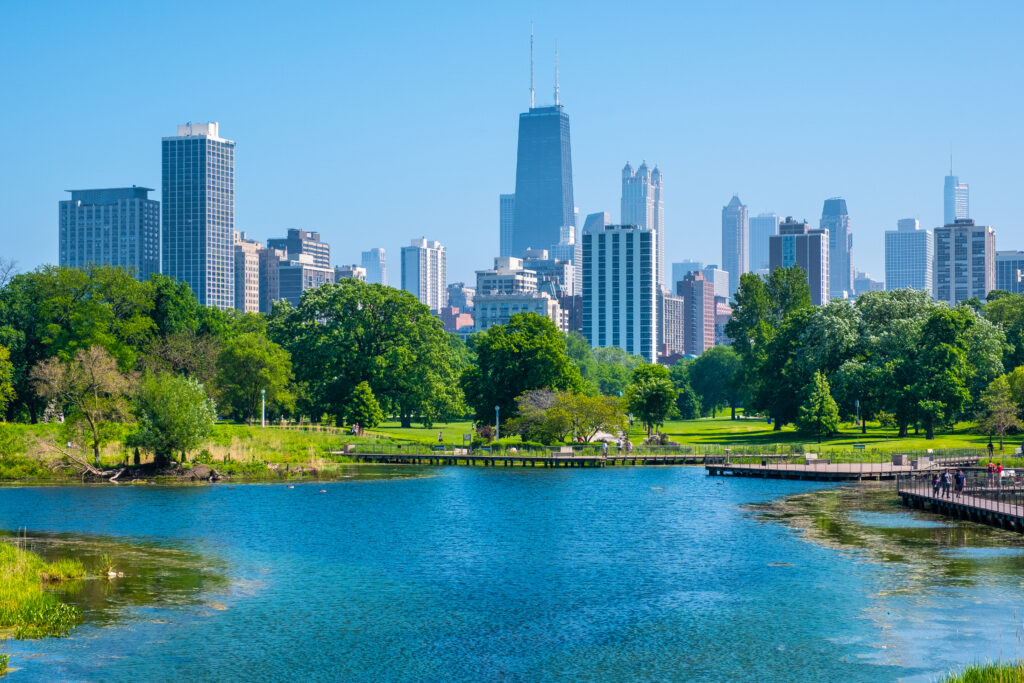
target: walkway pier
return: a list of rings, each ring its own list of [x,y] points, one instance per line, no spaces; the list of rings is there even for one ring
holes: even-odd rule
[[[638,454],[578,455],[557,452],[547,455],[505,452],[497,454],[477,451],[467,452],[404,453],[364,453],[352,452],[344,453],[360,463],[456,466],[549,467],[596,467],[642,465],[692,465],[704,463],[705,455],[681,454]]]
[[[724,460],[720,462],[706,462],[705,467],[709,476],[738,476],[766,478],[825,481],[894,480],[900,475],[953,467],[968,467],[978,463],[978,457],[952,457],[935,459],[920,459],[902,464],[887,462],[835,463],[813,460],[800,464],[763,460],[759,463],[735,463]]]
[[[949,491],[935,491],[932,480],[936,472],[925,475],[900,475],[897,482],[897,491],[904,505],[915,508],[1018,532],[1024,533],[1024,488],[1018,475],[989,479],[987,472],[969,472],[962,492],[956,492],[952,486]]]

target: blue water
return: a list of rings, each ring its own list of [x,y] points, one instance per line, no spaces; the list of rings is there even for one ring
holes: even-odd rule
[[[405,681],[693,680],[826,681],[928,680],[960,661],[1020,654],[1012,609],[1024,603],[1019,567],[972,566],[969,580],[927,582],[915,592],[886,593],[909,569],[899,562],[869,562],[862,553],[810,542],[787,525],[765,522],[743,506],[820,487],[808,482],[709,478],[698,468],[616,468],[572,471],[450,468],[429,477],[329,483],[185,487],[115,486],[0,489],[0,528],[43,534],[95,535],[198,553],[209,571],[223,573],[226,581],[202,583],[152,605],[120,606],[117,620],[89,620],[68,638],[0,644],[12,656],[10,680],[382,680]]]

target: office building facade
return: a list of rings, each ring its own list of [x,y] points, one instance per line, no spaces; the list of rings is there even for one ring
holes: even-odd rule
[[[720,268],[716,265],[712,264],[701,269],[705,279],[712,284],[713,290],[715,296],[722,297],[729,299],[730,295],[730,277],[728,272]]]
[[[226,309],[235,306],[234,253],[234,142],[220,137],[218,122],[178,125],[177,136],[162,138],[162,273],[189,284],[201,304]]]
[[[890,290],[909,288],[931,292],[933,288],[933,266],[934,250],[932,231],[926,229],[922,230],[917,219],[899,219],[896,230],[885,231],[885,289]]]
[[[953,224],[934,229],[934,260],[933,273],[934,277],[933,298],[955,305],[972,297],[984,301],[989,291],[995,288],[996,275],[995,254],[995,229],[989,226],[977,226],[972,219],[958,219]]]
[[[348,264],[344,265],[338,265],[334,266],[334,283],[344,279],[353,279],[363,282],[367,282],[367,272],[365,268],[356,264]]]
[[[715,303],[714,284],[705,279],[704,274],[698,271],[687,274],[678,285],[677,294],[684,299],[684,350],[687,355],[699,355],[715,344]]]
[[[456,282],[447,285],[448,306],[457,308],[461,311],[471,313],[474,307],[475,288],[466,286],[465,282]]]
[[[298,306],[304,291],[335,282],[335,272],[333,268],[317,265],[312,254],[300,254],[297,259],[289,258],[280,262],[278,269],[278,283],[279,299],[290,302],[294,306]]]
[[[656,281],[660,284],[666,279],[664,259],[665,247],[663,190],[663,177],[656,165],[651,171],[644,161],[634,172],[628,161],[622,171],[622,186],[620,208],[620,223],[624,225],[633,225],[654,230],[656,234],[657,249],[659,256]]]
[[[499,254],[505,256],[520,255],[522,254],[514,254],[513,239],[515,220],[515,194],[501,194],[499,197]]]
[[[830,293],[829,242],[828,230],[810,228],[809,224],[788,217],[779,225],[779,234],[771,237],[769,243],[770,271],[783,267],[799,266],[805,271],[810,291],[812,305],[820,306],[828,302]]]
[[[1019,294],[1024,292],[1024,251],[1014,250],[996,251],[996,289]]]
[[[729,273],[730,285],[729,297],[733,297],[741,275],[746,271],[749,258],[748,251],[748,209],[740,200],[738,196],[734,195],[728,204],[722,210],[722,268]]]
[[[322,241],[318,232],[309,231],[294,228],[287,230],[287,236],[283,238],[272,238],[267,240],[267,247],[284,250],[290,260],[298,260],[301,255],[310,255],[313,265],[323,268],[330,268],[330,245]]]
[[[749,271],[761,274],[767,274],[769,267],[769,243],[770,237],[778,234],[779,216],[773,213],[762,213],[757,216],[749,218],[749,226],[748,267]],[[737,279],[737,288],[739,283]]]
[[[659,346],[659,358],[665,359],[685,354],[685,314],[684,309],[685,301],[683,297],[661,289],[659,293],[659,308],[658,317],[661,328],[661,342]]]
[[[447,275],[446,248],[439,242],[422,238],[412,240],[409,246],[403,247],[401,252],[402,288],[415,296],[433,312],[437,312],[447,304]]]
[[[261,242],[248,239],[246,233],[234,231],[234,273],[235,283],[234,306],[237,310],[247,313],[256,313],[260,311],[260,251],[264,249]]]
[[[71,190],[71,199],[59,201],[59,265],[69,267],[82,268],[92,265],[112,265],[129,269],[138,280],[146,281],[152,274],[160,272],[160,203],[148,198],[149,188],[133,186],[129,188],[120,188],[85,190]]]
[[[512,315],[523,313],[532,313],[549,318],[561,331],[568,331],[567,321],[557,300],[546,293],[534,291],[530,292],[477,294],[474,299],[474,330],[478,332],[488,330],[491,326],[508,324]]]
[[[853,240],[849,216],[845,199],[837,197],[825,200],[819,227],[823,230],[827,230],[829,235],[829,268],[830,298],[845,298],[854,296],[853,279],[854,275],[853,258]]]
[[[263,248],[258,252],[259,262],[260,313],[271,313],[274,302],[280,300],[280,267],[283,262],[287,262],[287,254],[285,250],[272,248]]]
[[[652,363],[656,361],[659,324],[657,317],[659,286],[655,279],[657,256],[656,233],[648,228],[615,225],[601,226],[595,221],[591,230],[584,230],[583,237],[583,333],[592,347],[616,346],[630,353],[641,355]]]
[[[361,252],[361,265],[366,271],[366,282],[373,284],[381,284],[387,286],[388,281],[385,250],[382,248],[374,248],[369,250]]]

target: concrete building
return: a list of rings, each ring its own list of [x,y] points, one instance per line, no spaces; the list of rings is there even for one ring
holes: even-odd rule
[[[366,282],[373,284],[377,284],[388,285],[388,280],[385,249],[381,248],[374,248],[369,250],[361,252],[361,265],[366,271]]]
[[[714,304],[715,308],[715,345],[731,345],[733,340],[728,335],[725,329],[728,323],[731,319],[733,310],[728,299],[716,295]]]
[[[234,142],[220,137],[218,122],[178,125],[177,136],[162,138],[162,273],[189,284],[201,304],[226,309],[235,306],[234,248]]]
[[[264,248],[258,251],[260,306],[260,313],[271,313],[274,302],[280,299],[280,282],[279,271],[281,263],[287,261],[287,254],[283,249]]]
[[[334,268],[334,281],[337,282],[343,279],[355,279],[363,282],[367,282],[367,269],[361,266],[352,264],[350,265],[336,265]]]
[[[463,335],[467,335],[474,330],[474,318],[472,313],[464,311],[455,306],[446,306],[441,309],[439,316],[446,332]]]
[[[476,332],[484,331],[495,325],[504,325],[509,323],[511,316],[520,313],[534,313],[549,318],[561,331],[568,331],[567,324],[557,300],[545,293],[533,291],[534,292],[502,293],[492,293],[482,294],[478,292],[474,301],[474,328]]]
[[[957,219],[953,224],[934,229],[934,275],[933,298],[954,305],[973,297],[984,301],[989,291],[995,288],[996,273],[995,260],[995,229],[989,226],[977,226],[972,219]]]
[[[663,190],[663,177],[656,165],[652,171],[644,161],[634,172],[628,161],[622,171],[622,186],[620,208],[620,223],[624,225],[633,225],[654,230],[656,234],[657,249],[659,256],[657,266],[656,283],[662,284],[666,278],[664,259],[665,245]]]
[[[1012,250],[1013,251],[996,251],[996,289],[1020,294],[1024,292],[1024,251]]]
[[[581,287],[582,277],[582,242],[576,236],[577,228],[574,226],[563,226],[559,243],[550,247],[549,251],[549,258],[558,261],[566,262],[572,265],[573,271],[570,295],[578,295]]]
[[[686,354],[699,355],[715,344],[715,297],[713,284],[704,278],[704,274],[698,271],[690,273],[679,283],[677,293],[684,301],[684,350]]]
[[[265,249],[260,241],[248,239],[246,233],[234,231],[234,271],[235,283],[234,306],[237,310],[248,313],[256,313],[260,311],[260,251]]]
[[[800,266],[805,272],[810,290],[812,304],[818,306],[825,304],[829,301],[830,286],[829,281],[829,230],[813,229],[805,222],[799,222],[788,216],[780,225],[779,234],[770,238],[770,272],[780,267]]]
[[[676,292],[678,288],[678,283],[682,281],[686,275],[692,272],[703,272],[704,268],[704,264],[699,261],[689,260],[685,260],[680,262],[675,262],[671,264],[671,284],[670,291]]]
[[[729,297],[733,295],[737,287],[741,274],[746,272],[749,259],[748,248],[749,227],[748,222],[748,208],[742,204],[738,196],[734,195],[728,204],[722,210],[722,268],[729,273],[730,284]]]
[[[778,234],[778,228],[780,221],[779,216],[773,213],[762,213],[757,216],[749,218],[749,233],[748,264],[749,272],[754,272],[760,274],[767,274],[769,270],[769,241],[771,236]],[[735,286],[739,286],[738,278]]]
[[[528,270],[533,271],[536,275],[538,290],[547,292],[556,298],[566,295],[572,295],[576,293],[575,278],[575,267],[572,261],[553,258],[547,250],[526,250],[523,261],[523,267]]]
[[[890,230],[885,232],[885,289],[890,290],[909,288],[932,292],[933,287],[933,275],[934,245],[931,231],[921,229],[918,219],[899,219],[896,231]]]
[[[447,284],[448,306],[457,308],[464,313],[472,313],[474,306],[475,289],[471,287],[467,287],[464,282],[461,282]]]
[[[287,231],[287,236],[282,238],[272,238],[267,241],[268,247],[285,250],[290,260],[297,260],[300,255],[307,254],[311,256],[313,265],[323,268],[330,268],[330,244],[321,241],[320,233],[292,228]]]
[[[278,283],[279,299],[288,301],[294,306],[298,306],[303,292],[320,286],[334,282],[334,272],[333,268],[316,265],[313,254],[304,253],[299,255],[297,259],[290,258],[280,262],[278,269]]]
[[[445,247],[439,242],[422,238],[412,240],[409,246],[403,247],[401,253],[402,278],[401,283],[403,289],[413,294],[433,312],[437,312],[447,304],[447,268]]]
[[[856,298],[865,293],[875,291],[884,291],[885,287],[884,282],[872,279],[868,273],[857,270],[855,269],[853,285],[853,293]]]
[[[731,290],[729,273],[715,265],[711,264],[701,270],[706,280],[712,283],[714,294],[715,296],[722,297],[729,299]]]
[[[510,257],[496,257],[494,261],[494,268],[476,271],[476,297],[484,295],[522,293],[533,292],[537,291],[537,276],[536,272],[524,268],[522,258]]]
[[[137,279],[145,282],[152,274],[160,272],[160,203],[148,198],[149,188],[133,186],[129,188],[120,188],[85,190],[70,190],[71,199],[59,201],[59,265],[81,269],[91,265],[107,265],[118,266],[131,270]]]
[[[661,289],[658,296],[659,308],[658,316],[661,326],[659,353],[659,359],[685,354],[685,323],[684,298]]]
[[[967,183],[960,182],[959,177],[952,174],[952,162],[949,175],[944,178],[943,207],[944,225],[953,225],[958,220],[964,220],[970,218],[969,201],[969,187]]]
[[[656,233],[649,228],[615,225],[601,226],[595,221],[583,234],[583,334],[593,347],[616,346],[630,353],[644,356],[651,363],[657,359],[657,345],[660,327],[657,317],[659,288],[655,275],[657,271],[657,252]]]
[[[829,274],[830,298],[848,298],[854,295],[853,279],[854,275],[852,234],[846,202],[841,196],[825,200],[819,227],[823,230],[827,230],[829,235],[829,260],[830,270]]]

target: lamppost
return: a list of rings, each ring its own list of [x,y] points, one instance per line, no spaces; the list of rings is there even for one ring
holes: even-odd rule
[[[495,433],[495,441],[499,440],[500,436],[500,406],[496,404],[495,409],[496,418]]]
[[[261,392],[261,426],[265,428],[266,421],[265,416],[265,388]]]

